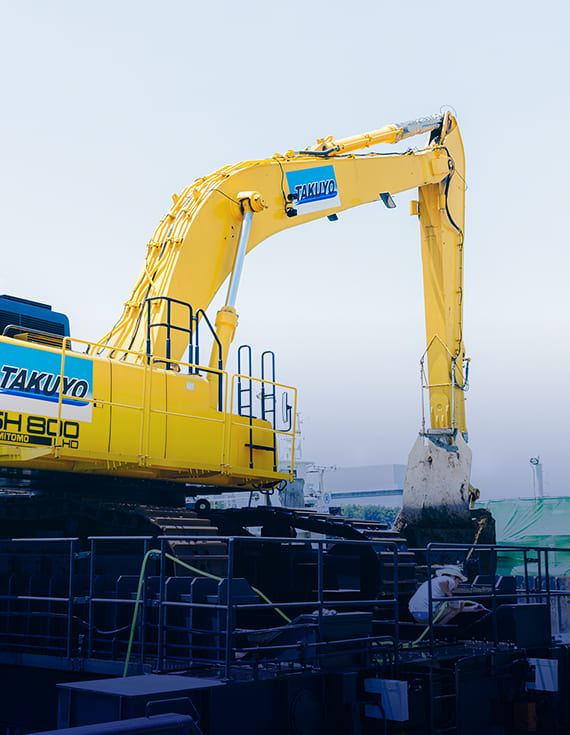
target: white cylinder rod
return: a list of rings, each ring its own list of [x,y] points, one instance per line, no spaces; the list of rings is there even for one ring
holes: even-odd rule
[[[230,280],[226,302],[226,306],[230,307],[235,309],[237,294],[247,247],[253,214],[253,212],[245,211],[240,230],[240,236],[235,261]]]

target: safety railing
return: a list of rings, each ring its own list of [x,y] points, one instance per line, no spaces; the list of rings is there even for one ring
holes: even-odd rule
[[[337,578],[343,575],[340,552],[369,546],[368,542],[350,541],[201,537],[166,537],[155,539],[148,537],[91,537],[87,547],[77,539],[0,540],[0,661],[25,660],[25,655],[42,659],[47,667],[88,658],[93,670],[137,673],[149,667],[162,672],[181,667],[205,665],[216,668],[223,677],[231,679],[238,667],[255,675],[261,667],[277,669],[330,667],[349,660],[351,666],[369,667],[372,656],[397,654],[398,638],[373,634],[373,611],[382,608],[384,619],[394,625],[398,618],[398,587],[380,599],[360,589],[341,588]],[[177,558],[170,551],[172,543],[181,542],[196,546],[212,540],[225,544],[225,558],[214,574],[207,555]],[[258,583],[260,558],[275,563],[275,579]],[[398,551],[395,544],[388,543],[396,566]],[[253,582],[243,576],[245,566]],[[286,600],[279,592],[285,586]]]
[[[263,378],[258,378],[239,373],[232,376],[230,414],[234,413],[235,403],[239,415],[245,416],[249,423],[249,465],[250,469],[254,467],[254,451],[267,451],[272,453],[273,459],[273,470],[277,471],[277,437],[288,437],[292,440],[291,447],[289,473],[293,472],[295,449],[297,405],[297,391],[294,387]],[[253,389],[252,384],[258,385],[260,389],[259,396],[262,419],[268,422],[267,426],[254,426]],[[282,391],[284,411],[283,419],[286,426],[278,429],[276,418],[277,389]],[[288,403],[288,391],[293,392],[293,406]],[[248,395],[249,404],[243,404],[243,396],[244,392]],[[266,407],[268,398],[271,403],[271,410]],[[227,442],[231,442],[232,425]],[[256,440],[253,435],[262,436],[262,440]],[[242,382],[248,385],[247,390],[242,387]]]
[[[232,378],[231,403],[228,399],[228,373],[223,370],[202,365],[197,362],[176,361],[172,359],[149,358],[144,353],[120,349],[121,360],[98,356],[109,349],[105,344],[63,336],[60,347],[55,348],[34,343],[31,347],[42,351],[54,364],[49,386],[53,393],[53,416],[35,419],[33,439],[44,444],[58,457],[63,451],[79,449],[79,421],[91,422],[92,412],[104,410],[111,411],[137,415],[132,421],[133,431],[138,437],[131,453],[134,459],[144,465],[156,460],[164,460],[165,456],[152,449],[152,417],[176,418],[188,422],[199,420],[220,425],[222,438],[219,445],[219,454],[216,460],[220,468],[229,468],[232,454],[232,428],[235,422],[233,393],[236,376]],[[153,392],[158,376],[183,380],[194,379],[204,374],[217,383],[217,416],[192,410],[192,401],[186,406],[166,409],[160,406],[166,399],[166,390]],[[93,394],[93,375],[98,361],[107,361],[111,366],[129,364],[140,373],[140,392],[132,391],[134,397],[125,401],[115,399],[109,385],[107,394],[100,390]],[[276,435],[286,435],[295,441],[295,428],[291,425],[284,429],[269,428],[269,421],[266,427],[255,428],[255,432],[264,432],[276,458]],[[275,395],[276,388],[296,392],[293,388],[270,381],[249,376],[241,376],[259,384],[263,395]],[[85,374],[85,379],[73,381],[70,365]],[[249,464],[243,467],[246,471],[253,469],[253,451],[255,447],[249,446]],[[106,441],[100,451],[112,457],[113,451]],[[123,463],[128,453],[121,449],[118,453]],[[105,438],[110,432],[102,427],[100,437]],[[179,466],[184,467],[183,457],[176,457]],[[75,385],[72,391],[65,391],[61,387]],[[277,461],[273,461],[273,471],[277,472]],[[251,431],[249,445],[254,444]],[[233,469],[239,469],[234,459]],[[198,356],[196,344],[193,355]],[[253,428],[253,415],[250,422]]]
[[[482,607],[477,616],[465,615],[462,624],[439,625],[437,605],[430,591],[428,621],[415,625],[406,607],[411,593],[404,585],[398,569],[401,549],[395,542],[382,542],[383,562],[372,553],[369,541],[248,537],[91,537],[87,544],[74,537],[0,541],[0,662],[25,661],[27,656],[44,666],[77,666],[77,660],[89,660],[91,670],[130,674],[146,670],[167,671],[208,666],[224,678],[259,675],[260,671],[369,667],[434,655],[440,646],[471,638],[493,649],[509,641],[523,648],[542,647],[566,631],[557,629],[556,617],[569,608],[570,589],[560,587],[551,573],[553,553],[570,556],[570,550],[535,547],[480,546],[464,566],[475,582],[453,596],[452,605],[476,604]],[[417,569],[431,580],[443,554],[462,562],[470,546],[431,544],[424,550],[426,565]],[[519,554],[524,574],[509,577],[499,574],[503,555]],[[215,541],[222,549],[216,556],[200,551],[204,543]],[[171,546],[176,543],[186,550],[174,556]]]
[[[40,651],[45,655],[69,658],[73,657],[72,628],[74,609],[74,585],[79,538],[51,538],[47,539],[31,539],[24,542],[14,540],[10,541],[11,554],[17,553],[23,569],[4,572],[0,589],[0,652],[5,653],[27,651]],[[43,561],[55,553],[62,565],[46,579],[42,574]],[[5,558],[6,541],[0,541],[0,564]],[[26,557],[35,559],[31,567],[26,570]]]
[[[431,391],[435,389],[447,389],[450,394],[450,408],[449,427],[451,431],[455,430],[457,425],[456,408],[456,390],[466,391],[468,387],[468,378],[469,358],[463,358],[464,365],[460,365],[460,374],[465,376],[462,384],[457,379],[458,368],[457,363],[458,356],[452,353],[444,341],[436,334],[431,340],[424,351],[420,359],[421,404],[422,428],[422,433],[443,427],[432,426],[431,419],[429,427],[426,425],[425,406],[425,394],[428,393],[428,404],[430,400]],[[431,383],[429,379],[425,364],[425,360],[434,345],[439,345],[449,364],[449,380],[441,383]]]
[[[147,319],[146,353],[148,362],[163,363],[169,370],[180,366],[180,361],[172,361],[172,334],[184,334],[187,338],[187,348],[189,360],[190,373],[198,375],[204,372],[213,377],[217,376],[218,388],[218,410],[222,412],[224,400],[223,379],[223,369],[224,361],[222,353],[222,346],[217,334],[206,313],[203,309],[198,309],[195,314],[191,305],[186,302],[169,297],[159,296],[145,299]],[[207,327],[217,350],[217,369],[206,368],[200,365],[200,350],[199,327],[201,318]],[[166,332],[165,343],[165,359],[158,359],[153,356],[154,352],[152,341],[153,330],[162,329]],[[174,322],[172,315],[173,306],[187,311],[187,326],[182,326]],[[153,321],[152,310],[154,305],[166,306],[165,321]]]
[[[429,647],[432,653],[438,636],[437,625],[439,616],[444,617],[449,605],[463,611],[470,607],[471,611],[480,613],[473,622],[464,626],[462,632],[486,639],[496,645],[506,640],[524,647],[536,647],[549,645],[552,639],[570,637],[570,584],[566,573],[570,566],[570,548],[514,545],[470,545],[430,543],[423,552],[425,560],[425,579],[431,579],[444,560],[452,559],[463,566],[472,582],[469,586],[460,586],[460,594],[454,593],[450,601],[433,600],[432,587],[428,586],[429,612],[427,624]]]

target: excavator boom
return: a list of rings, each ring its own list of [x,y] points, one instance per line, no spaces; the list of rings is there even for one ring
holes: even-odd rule
[[[431,423],[436,428],[457,426],[465,433],[462,385],[463,381],[462,306],[464,193],[464,154],[456,120],[448,113],[385,127],[377,131],[339,140],[326,139],[309,149],[267,159],[228,166],[182,190],[148,244],[145,262],[119,322],[100,342],[109,346],[111,356],[125,356],[122,350],[147,353],[147,299],[165,296],[192,304],[195,310],[206,310],[223,282],[242,261],[236,258],[244,216],[251,213],[246,253],[275,233],[370,202],[381,201],[393,204],[392,195],[418,187],[423,261],[429,372],[431,387]],[[432,132],[432,143],[422,150],[390,154],[353,152],[380,143],[391,143],[424,132]],[[183,333],[171,336],[170,355],[180,359],[187,344]],[[155,332],[151,354],[166,358],[165,330]],[[151,310],[153,322],[165,323],[167,304],[156,301]],[[456,376],[454,389],[450,377],[452,362]],[[256,195],[255,213],[248,196]]]

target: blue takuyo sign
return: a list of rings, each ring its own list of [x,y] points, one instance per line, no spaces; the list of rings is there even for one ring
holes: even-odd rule
[[[324,210],[340,206],[340,198],[333,164],[305,169],[292,171],[286,174],[289,192],[293,197],[293,206],[302,214]]]

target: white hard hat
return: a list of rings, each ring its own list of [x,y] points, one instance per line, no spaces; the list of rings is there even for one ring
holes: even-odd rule
[[[447,565],[436,570],[436,575],[441,576],[451,576],[459,578],[462,582],[466,582],[467,578],[462,572],[459,566],[455,565]]]

